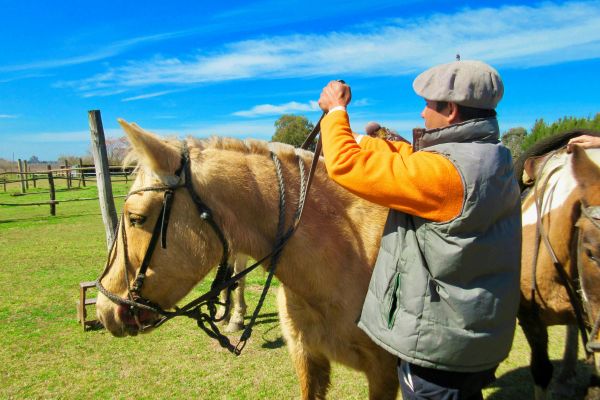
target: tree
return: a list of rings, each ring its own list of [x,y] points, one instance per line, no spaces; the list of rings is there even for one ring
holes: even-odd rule
[[[549,125],[542,119],[536,120],[534,126],[523,142],[523,149],[525,150],[539,140],[543,138],[561,133],[578,129],[583,129],[600,130],[600,113],[598,113],[593,117],[584,118],[570,117],[566,116]]]
[[[301,146],[304,141],[308,136],[314,127],[314,126],[306,117],[287,114],[280,117],[274,124],[276,129],[274,134],[271,140],[274,141],[290,144],[296,147]],[[314,151],[314,145],[311,145],[310,149]]]
[[[517,127],[509,130],[503,134],[502,138],[502,142],[511,152],[514,161],[523,153],[522,145],[527,133],[526,129],[521,127]]]
[[[105,142],[107,153],[107,157],[110,165],[122,165],[123,161],[125,157],[129,151],[129,144],[125,136],[117,138],[106,138]]]
[[[28,161],[29,164],[35,164],[40,163],[40,161],[38,157],[34,155],[33,156],[32,155]]]

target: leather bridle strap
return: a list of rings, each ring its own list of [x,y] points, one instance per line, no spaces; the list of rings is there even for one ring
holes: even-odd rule
[[[166,249],[166,229],[168,225],[168,219],[170,214],[173,198],[173,191],[170,189],[166,189],[164,193],[163,203],[156,223],[155,224],[149,244],[138,273],[132,285],[131,291],[133,295],[140,294],[152,256],[159,238],[161,238],[161,247]]]

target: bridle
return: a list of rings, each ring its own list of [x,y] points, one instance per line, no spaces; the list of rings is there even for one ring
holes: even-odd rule
[[[228,265],[229,253],[229,246],[224,233],[214,219],[212,211],[201,199],[193,185],[189,152],[184,141],[180,167],[174,174],[178,177],[176,184],[146,187],[132,191],[127,195],[126,199],[135,194],[151,191],[164,193],[161,209],[153,230],[152,235],[139,269],[131,285],[129,283],[129,264],[124,213],[122,213],[118,226],[121,230],[122,243],[124,255],[124,276],[128,299],[106,290],[101,281],[109,270],[111,256],[116,247],[118,235],[115,234],[104,271],[96,281],[96,287],[105,296],[115,304],[126,307],[133,317],[139,331],[160,326],[167,321],[178,316],[186,316],[197,321],[197,325],[210,337],[215,339],[225,348],[238,356],[250,337],[255,323],[273,278],[279,257],[283,249],[299,225],[306,199],[318,161],[321,149],[321,141],[319,137],[308,176],[305,173],[305,166],[302,157],[297,156],[300,174],[300,191],[298,203],[291,226],[285,229],[286,193],[281,165],[275,153],[271,152],[279,185],[279,217],[275,242],[271,252],[243,271],[232,277],[233,269]],[[160,237],[162,249],[166,249],[166,242],[169,219],[175,193],[181,189],[185,189],[195,205],[201,219],[210,225],[222,245],[222,256],[209,291],[181,307],[175,306],[173,311],[167,310],[146,298],[141,293],[151,260]],[[217,324],[228,315],[230,307],[230,293],[237,286],[237,282],[270,258],[268,273],[259,301],[248,324],[236,346],[232,345],[229,339],[219,331]],[[305,150],[312,143],[319,132],[323,114],[301,147]],[[143,325],[139,313],[144,310],[161,316],[151,324]],[[219,295],[226,288],[228,292],[225,303],[219,300]],[[222,317],[217,317],[217,306],[224,306],[225,310]]]
[[[537,290],[536,277],[537,257],[538,259],[540,241],[543,243],[552,259],[555,268],[565,288],[575,314],[577,325],[581,335],[584,348],[588,356],[596,352],[600,352],[600,342],[596,338],[600,329],[600,313],[593,324],[589,340],[587,329],[591,320],[592,314],[589,304],[582,296],[583,290],[581,279],[583,275],[583,264],[581,257],[583,232],[578,228],[574,250],[571,254],[577,258],[577,267],[578,279],[570,279],[563,264],[559,260],[551,244],[543,225],[542,212],[544,194],[551,176],[561,168],[558,167],[549,172],[543,184],[536,180],[534,187],[534,197],[537,215],[536,230],[536,246],[532,263],[532,281],[531,296],[536,310],[537,308],[535,297]],[[596,229],[600,229],[600,206],[586,206],[582,200],[580,207],[582,216],[590,221]],[[559,149],[554,151],[547,157],[539,171],[543,171],[549,161]]]

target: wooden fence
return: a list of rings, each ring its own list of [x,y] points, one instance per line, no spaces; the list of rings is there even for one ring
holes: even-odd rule
[[[95,166],[59,168],[53,170],[49,164],[47,172],[26,172],[20,173],[10,172],[0,173],[0,181],[6,193],[8,184],[20,183],[21,188],[21,193],[15,193],[14,196],[23,196],[31,194],[36,194],[49,193],[49,201],[37,202],[0,203],[0,206],[31,206],[50,205],[50,215],[56,215],[56,205],[61,203],[94,200],[98,200],[100,197],[93,197],[58,200],[56,198],[56,189],[55,180],[62,180],[66,182],[67,190],[77,187],[86,187],[86,178],[89,184],[90,177],[95,181]],[[117,166],[110,166],[110,175],[113,183],[122,182],[128,183],[135,172],[133,168]],[[30,183],[36,189],[40,180],[48,180],[48,192],[32,191],[28,189]],[[123,196],[113,196],[116,197],[125,197]]]

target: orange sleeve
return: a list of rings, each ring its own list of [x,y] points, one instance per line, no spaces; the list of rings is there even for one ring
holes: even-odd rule
[[[391,146],[385,141],[376,139],[363,142],[366,138],[361,139],[361,145],[357,144],[352,134],[347,113],[343,111],[335,111],[325,117],[321,122],[322,141],[326,167],[330,177],[346,189],[367,200],[390,208],[438,222],[448,221],[458,216],[462,208],[464,193],[462,180],[458,171],[452,162],[440,154],[424,151],[413,152],[412,145],[398,141]]]

